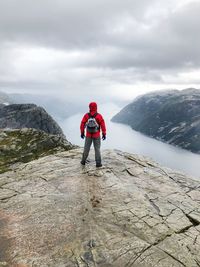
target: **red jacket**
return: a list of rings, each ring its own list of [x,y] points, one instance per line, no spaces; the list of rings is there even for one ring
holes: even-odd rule
[[[91,102],[89,105],[89,112],[92,116],[96,113],[98,114],[95,117],[96,120],[100,127],[99,131],[95,133],[89,133],[87,130],[86,135],[88,137],[96,138],[100,137],[100,129],[105,136],[106,134],[106,128],[104,120],[101,114],[97,113],[97,104],[95,102]],[[83,117],[81,122],[80,127],[81,134],[85,132],[85,126],[89,118],[89,116],[87,112]]]

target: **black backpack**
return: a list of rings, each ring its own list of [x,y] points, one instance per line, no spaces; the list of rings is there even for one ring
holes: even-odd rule
[[[95,118],[98,113],[95,113],[93,116],[89,113],[88,112],[89,118],[86,124],[87,131],[90,133],[94,133],[98,132],[100,127],[99,126]]]

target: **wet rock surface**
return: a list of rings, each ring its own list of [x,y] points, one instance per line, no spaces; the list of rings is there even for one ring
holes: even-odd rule
[[[147,267],[159,266],[166,267],[175,266],[179,267],[186,266],[191,267],[200,266],[200,190],[199,182],[160,166],[143,157],[117,151],[107,150],[103,152],[104,167],[97,169],[93,160],[83,168],[80,163],[82,149],[75,149],[44,157],[34,161],[16,166],[13,171],[7,172],[0,175],[0,266],[57,266],[61,267],[80,266],[120,267],[124,266]],[[93,159],[94,154],[89,157]]]

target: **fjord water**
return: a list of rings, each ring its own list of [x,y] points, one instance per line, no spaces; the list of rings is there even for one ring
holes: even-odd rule
[[[131,127],[122,124],[116,123],[111,122],[110,119],[117,113],[122,109],[118,106],[112,103],[108,103],[99,106],[99,112],[103,115],[106,122],[107,130],[107,137],[106,141],[102,141],[102,149],[117,149],[128,152],[142,155],[147,156],[164,166],[168,167],[172,169],[177,170],[190,175],[196,178],[200,178],[200,155],[192,153],[186,150],[181,149],[176,147],[156,140],[131,129]],[[59,123],[69,141],[80,146],[84,146],[84,141],[80,137],[80,129],[79,131],[80,122],[83,116],[83,114],[78,113]],[[86,111],[87,113],[87,106]]]

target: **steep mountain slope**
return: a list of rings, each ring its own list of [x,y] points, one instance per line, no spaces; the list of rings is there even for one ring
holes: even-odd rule
[[[0,266],[71,267],[75,266],[86,267],[112,267],[132,266],[137,267],[167,267],[171,266],[178,267],[189,266],[196,267],[200,266],[200,195],[199,182],[160,166],[142,157],[121,152],[108,150],[103,152],[104,168],[96,169],[93,161],[84,167],[80,167],[80,161],[82,149],[76,149],[47,156],[31,162],[13,167],[13,171],[0,174]]]
[[[112,121],[122,123],[128,124],[134,129],[152,137],[162,140],[170,144],[176,145],[189,150],[193,152],[200,153],[200,90],[194,89],[187,89],[181,91],[175,90],[150,93],[136,98],[132,103],[128,105],[112,118]]]
[[[6,105],[0,106],[0,128],[9,128],[13,129],[30,128],[34,128],[40,130],[41,130],[47,133],[59,135],[64,137],[62,130],[52,117],[41,107],[39,107],[34,104],[14,104],[10,105]]]

